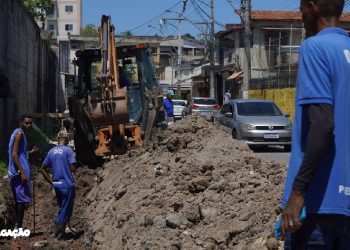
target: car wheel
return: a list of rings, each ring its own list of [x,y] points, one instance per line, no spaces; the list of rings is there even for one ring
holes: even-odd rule
[[[232,131],[232,138],[237,140],[238,138],[237,132],[234,128]]]
[[[284,145],[284,151],[286,152],[290,152],[291,150],[291,145]]]

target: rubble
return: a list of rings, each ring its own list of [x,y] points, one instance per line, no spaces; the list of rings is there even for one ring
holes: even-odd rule
[[[86,210],[90,228],[95,233],[83,244],[102,249],[112,248],[139,249],[278,249],[280,243],[272,238],[273,223],[280,212],[279,204],[286,167],[278,163],[266,160],[255,154],[243,143],[232,139],[230,134],[218,128],[203,118],[192,116],[178,122],[168,129],[155,131],[153,141],[144,149],[132,151],[106,164],[98,173],[93,187],[87,195],[88,206]]]

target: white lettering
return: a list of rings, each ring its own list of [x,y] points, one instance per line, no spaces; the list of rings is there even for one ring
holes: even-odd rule
[[[345,196],[350,196],[350,187],[345,187],[347,186],[340,185],[339,188],[339,193],[342,194],[347,195]]]
[[[29,229],[23,231],[23,229],[21,228],[17,229],[13,229],[15,230],[8,229],[4,229],[0,231],[0,237],[6,237],[10,236],[14,238],[21,237],[29,237],[30,235],[30,230],[27,230]]]
[[[61,149],[55,149],[54,152],[54,154],[63,154],[63,150]]]
[[[344,54],[346,59],[349,64],[350,62],[350,52],[347,48],[345,51],[344,49]]]

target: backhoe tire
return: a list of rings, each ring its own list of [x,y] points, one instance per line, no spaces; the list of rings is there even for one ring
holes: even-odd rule
[[[75,122],[75,128],[74,139],[75,149],[77,161],[83,163],[81,164],[86,165],[93,168],[101,166],[104,162],[103,158],[101,157],[96,156],[95,152],[85,134],[80,127],[80,125]]]

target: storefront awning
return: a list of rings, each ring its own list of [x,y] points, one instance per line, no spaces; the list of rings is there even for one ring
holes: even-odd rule
[[[236,72],[232,74],[232,75],[227,78],[227,80],[233,80],[239,77],[243,74],[243,71],[238,71],[240,72]]]

